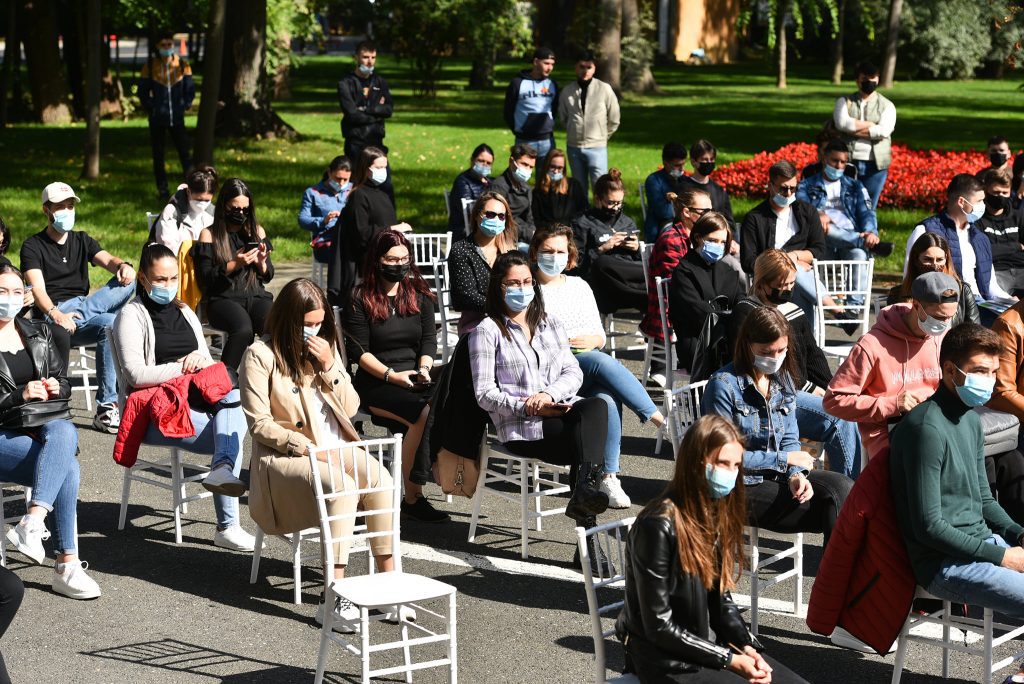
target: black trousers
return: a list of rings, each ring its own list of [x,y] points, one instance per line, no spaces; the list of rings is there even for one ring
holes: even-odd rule
[[[607,404],[600,398],[586,398],[575,403],[570,411],[563,416],[543,418],[543,439],[535,441],[518,440],[508,442],[505,446],[515,454],[558,465],[568,465],[574,467],[570,479],[570,486],[575,486],[575,469],[582,461],[597,465],[603,465],[608,421]]]
[[[21,604],[24,593],[24,585],[17,575],[5,568],[0,567],[0,638],[6,632],[14,618]],[[0,684],[12,684],[1,654],[0,657]]]
[[[826,545],[837,520],[839,510],[853,486],[853,480],[842,474],[823,470],[809,471],[808,477],[813,489],[813,495],[810,500],[801,504],[794,500],[787,481],[765,480],[759,484],[746,486],[748,514],[748,523],[759,528],[779,533],[795,533],[800,532],[823,533]]]
[[[1013,450],[1005,453],[985,457],[985,463],[988,479],[993,496],[1012,519],[1019,524],[1024,524],[1024,454],[1017,450]]]
[[[165,165],[165,152],[166,138],[169,133],[180,159],[182,170],[182,178],[187,173],[192,164],[192,158],[185,126],[172,126],[164,125],[150,121],[149,129],[152,154],[154,175],[158,191],[163,195],[169,195],[168,182]]]
[[[589,275],[587,279],[594,292],[596,302],[601,313],[613,313],[621,309],[635,309],[646,312],[647,300],[647,286],[644,280],[642,262],[610,255],[601,255],[591,265]]]
[[[626,660],[626,672],[633,672],[643,684],[740,684],[748,680],[728,670],[718,670],[701,667],[696,672],[684,673],[667,673],[656,670],[650,664],[639,658],[635,659],[631,658],[627,649]],[[775,684],[808,684],[807,681],[768,655],[761,654],[773,670],[771,681]]]
[[[229,369],[237,370],[246,349],[253,341],[255,337],[263,334],[265,321],[273,302],[270,296],[255,296],[242,299],[215,299],[206,304],[207,317],[212,326],[227,333],[227,338],[220,358]]]

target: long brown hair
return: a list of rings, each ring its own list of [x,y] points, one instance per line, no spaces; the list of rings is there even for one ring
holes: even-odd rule
[[[794,379],[800,377],[796,362],[796,356],[791,348],[797,343],[787,318],[774,307],[765,306],[754,309],[746,318],[740,328],[735,344],[733,367],[736,374],[753,376],[755,370],[751,344],[771,344],[783,337],[788,337],[790,348],[780,369],[773,377],[791,389],[794,385]]]
[[[517,248],[518,234],[516,223],[507,199],[501,194],[495,191],[484,191],[472,206],[470,216],[470,236],[479,231],[484,209],[488,201],[494,200],[500,202],[503,206],[503,210],[506,215],[506,226],[504,232],[497,236],[496,241],[499,252],[505,252]]]
[[[379,158],[387,156],[382,149],[372,146],[368,146],[362,150],[356,162],[355,169],[352,175],[351,180],[353,187],[352,191],[355,191],[366,185],[371,178],[371,173],[370,169],[373,163]]]
[[[706,236],[714,232],[722,230],[726,231],[725,253],[729,254],[733,240],[732,230],[728,221],[722,214],[713,211],[709,211],[696,220],[690,230],[689,237],[691,250],[696,250],[703,246]],[[699,239],[700,245],[697,244]]]
[[[325,340],[339,354],[337,327],[332,307],[328,302],[325,293],[309,278],[296,278],[286,284],[275,299],[266,320],[265,326],[269,345],[274,354],[276,364],[280,370],[290,376],[294,382],[299,383],[305,366],[305,344],[303,336],[304,314],[317,309],[324,309],[324,318],[318,336]]]
[[[925,272],[922,268],[919,261],[923,252],[930,248],[935,247],[942,249],[945,254],[945,264],[944,273],[960,283],[961,281],[955,270],[951,251],[947,240],[940,234],[925,232],[919,236],[911,248],[907,263],[907,269],[899,290],[900,296],[909,301],[911,297],[913,281],[920,275]]]
[[[378,233],[371,241],[364,262],[362,274],[363,281],[355,288],[353,299],[361,301],[369,318],[373,321],[380,322],[387,320],[391,314],[390,304],[386,292],[388,288],[379,271],[380,260],[389,250],[397,246],[404,246],[408,251],[410,262],[410,273],[400,282],[395,302],[396,314],[403,317],[420,313],[419,296],[436,299],[415,263],[414,248],[400,231],[385,230]]]
[[[236,257],[231,245],[225,217],[228,202],[236,197],[243,196],[249,200],[246,222],[242,224],[239,232],[245,242],[261,242],[255,201],[247,184],[241,178],[228,178],[220,189],[215,206],[214,220],[209,229],[210,231],[215,259],[218,265],[225,265]],[[256,265],[239,266],[244,270],[242,277],[247,288],[253,288],[257,279]]]
[[[568,170],[565,152],[557,148],[552,148],[544,159],[537,179],[535,191],[539,191],[543,193],[567,194],[569,181],[567,172]],[[561,180],[556,183],[552,181],[549,175],[549,169],[552,161],[557,158],[562,158],[566,167],[563,171],[563,176]]]
[[[743,570],[743,533],[746,522],[746,501],[742,473],[737,478],[735,489],[727,496],[715,500],[710,494],[705,469],[710,455],[729,443],[744,444],[744,437],[732,422],[718,415],[707,415],[697,420],[686,432],[676,458],[675,470],[661,497],[648,503],[638,516],[665,516],[673,522],[678,544],[677,553],[681,570],[699,579],[706,589],[713,590],[716,580],[720,591],[734,588]],[[740,571],[733,577],[733,570],[737,565]]]

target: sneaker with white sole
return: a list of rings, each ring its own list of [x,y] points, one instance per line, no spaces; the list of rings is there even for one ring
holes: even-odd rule
[[[55,592],[74,599],[84,600],[97,598],[101,596],[101,591],[98,585],[86,572],[89,563],[78,560],[65,563],[59,563],[55,565],[53,577],[51,583],[52,588]]]
[[[214,545],[218,547],[236,551],[250,552],[254,551],[255,543],[255,537],[244,530],[241,526],[236,524],[230,526],[223,530],[218,529],[215,533],[213,541]]]
[[[202,481],[202,485],[208,490],[214,493],[231,497],[240,497],[246,492],[246,486],[244,482],[234,475],[231,468],[228,464],[223,464],[212,469]]]
[[[352,603],[345,599],[339,597],[335,599],[334,614],[333,631],[344,634],[352,634],[357,632],[360,621],[360,611]],[[325,603],[322,599],[319,604],[318,610],[315,618],[318,625],[323,625],[325,607]]]
[[[396,611],[396,606],[392,605],[381,620],[390,624],[399,624],[399,614],[402,620],[408,622],[416,622],[417,615],[414,609],[404,605],[398,607]]]
[[[609,502],[608,507],[615,509],[628,509],[631,505],[631,499],[623,490],[616,474],[610,473],[604,475],[601,481],[599,490],[607,495]]]
[[[117,404],[99,404],[92,423],[94,429],[98,431],[113,434],[117,434],[120,424],[120,414]]]
[[[40,518],[25,514],[17,525],[8,530],[6,537],[7,541],[19,552],[31,559],[37,564],[42,564],[47,555],[42,543],[51,536],[44,523]]]

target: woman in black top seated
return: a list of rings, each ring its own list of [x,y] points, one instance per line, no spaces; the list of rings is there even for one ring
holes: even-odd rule
[[[587,210],[588,206],[586,193],[579,181],[566,175],[566,153],[554,147],[543,160],[533,192],[532,211],[536,227],[558,224],[570,225],[575,218]]]
[[[434,297],[412,260],[411,245],[401,232],[386,230],[376,235],[369,247],[360,284],[353,293],[351,304],[345,314],[345,330],[351,342],[352,356],[359,362],[353,385],[363,406],[374,416],[401,425],[404,433],[402,460],[405,489],[402,512],[422,521],[435,522],[447,519],[448,515],[434,509],[422,493],[422,484],[411,482],[410,475],[426,422],[432,390],[430,371],[436,351],[436,337]]]
[[[756,683],[797,684],[807,682],[784,666],[761,652],[765,649],[747,627],[730,593],[740,575],[734,569],[743,566],[743,532],[746,521],[745,488],[742,481],[743,437],[729,420],[716,416],[704,416],[687,430],[677,456],[675,471],[662,496],[649,503],[637,517],[627,539],[624,604],[616,625],[617,636],[625,643],[626,671],[635,673],[643,684],[693,683],[710,684]]]
[[[236,370],[246,349],[255,337],[263,334],[265,320],[272,303],[272,296],[263,286],[273,278],[274,270],[270,257],[272,246],[257,218],[254,199],[246,183],[237,177],[225,181],[218,196],[213,225],[201,231],[198,242],[193,246],[193,262],[202,294],[201,302],[210,325],[227,333],[227,339],[220,358],[231,371]]]

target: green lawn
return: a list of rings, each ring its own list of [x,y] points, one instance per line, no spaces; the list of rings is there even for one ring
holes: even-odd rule
[[[627,97],[622,109],[622,125],[610,148],[610,164],[620,168],[631,190],[660,162],[660,148],[669,138],[688,143],[699,136],[709,138],[720,148],[720,164],[799,140],[810,140],[830,114],[835,97],[851,88],[828,86],[823,68],[796,68],[786,91],[776,91],[772,74],[759,64],[734,66],[658,68],[654,73],[664,92],[658,96]],[[146,234],[144,211],[157,211],[145,119],[103,123],[101,180],[86,183],[78,181],[84,126],[13,125],[0,134],[0,213],[12,228],[14,253],[23,239],[44,226],[38,200],[44,184],[60,179],[70,182],[82,198],[77,224],[117,255],[134,261]],[[509,63],[498,67],[498,87],[486,92],[465,91],[469,64],[450,65],[435,101],[413,98],[406,65],[384,56],[378,65],[394,87],[397,113],[387,127],[399,216],[421,231],[439,230],[446,222],[442,191],[466,165],[470,150],[481,141],[501,150],[513,142],[501,119],[504,82],[521,66]],[[308,57],[294,73],[293,100],[275,103],[279,113],[302,134],[298,141],[222,141],[217,150],[217,166],[223,177],[240,176],[254,189],[260,220],[274,238],[277,260],[303,259],[308,253],[307,235],[297,227],[295,216],[303,189],[318,179],[327,161],[342,151],[335,83],[352,66],[350,57]],[[888,94],[900,111],[895,139],[920,148],[968,149],[982,147],[987,137],[999,131],[1019,146],[1024,139],[1024,121],[1017,115],[1024,100],[1017,76],[1001,81],[899,83]],[[927,211],[882,210],[879,221],[884,236],[902,245],[913,223]],[[900,270],[903,256],[902,250],[880,263],[880,271]],[[757,202],[738,198],[733,204],[740,216]],[[627,196],[627,210],[639,219],[639,204],[633,194]],[[574,78],[567,63],[555,70],[560,82]]]

